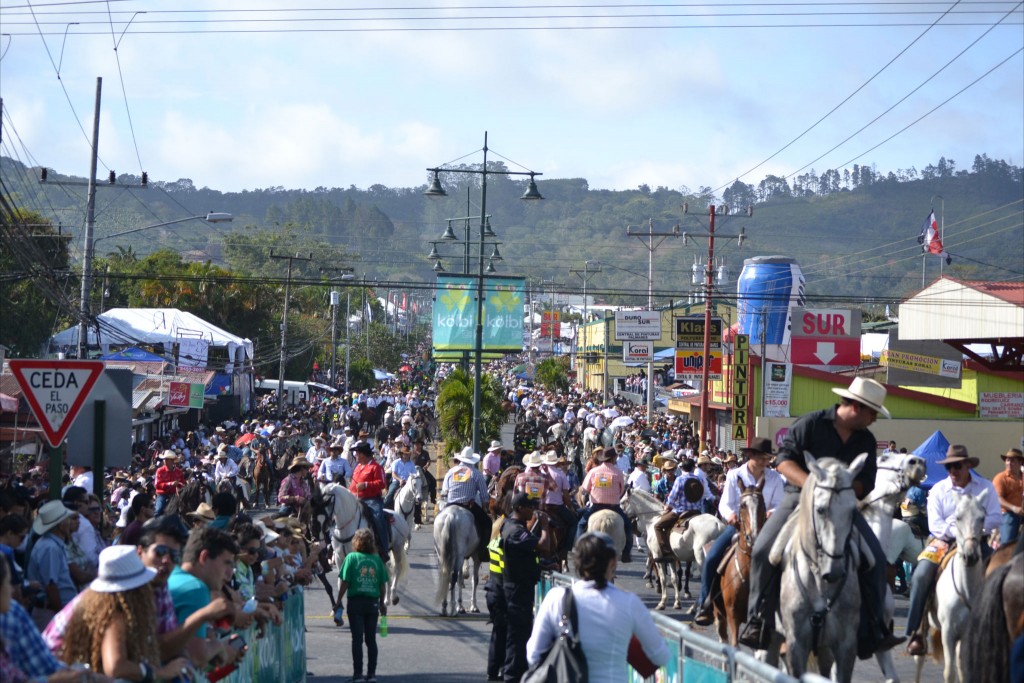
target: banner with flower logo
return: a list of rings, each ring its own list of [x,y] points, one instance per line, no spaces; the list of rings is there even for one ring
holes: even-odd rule
[[[475,341],[478,305],[478,285],[476,276],[438,274],[433,307],[433,346],[435,351],[475,351]],[[524,278],[497,276],[485,276],[483,286],[484,293],[482,351],[496,351],[517,352],[522,350],[525,294],[525,282]]]

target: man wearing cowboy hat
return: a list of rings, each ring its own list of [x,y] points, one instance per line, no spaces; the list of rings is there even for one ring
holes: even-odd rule
[[[670,538],[672,529],[683,515],[694,516],[702,511],[707,488],[703,481],[694,473],[695,465],[694,460],[684,459],[680,466],[682,473],[676,479],[666,499],[663,513],[654,524],[654,529],[659,551],[654,560],[674,560],[674,553],[671,547]]]
[[[585,492],[589,495],[590,505],[584,509],[578,522],[576,537],[580,536],[587,531],[587,527],[590,516],[595,512],[606,509],[615,511],[622,517],[626,541],[620,562],[627,563],[631,562],[632,535],[632,525],[620,506],[620,501],[625,491],[625,475],[613,464],[617,459],[617,454],[614,448],[599,448],[594,450],[594,456],[598,464],[587,473],[579,489],[579,497]]]
[[[777,471],[786,478],[784,499],[759,533],[753,549],[747,626],[741,634],[740,643],[756,649],[766,649],[773,627],[774,616],[778,608],[781,568],[771,564],[768,557],[777,536],[799,502],[800,491],[808,476],[804,452],[832,457],[848,465],[863,452],[869,454],[853,483],[855,494],[861,500],[875,485],[877,439],[868,429],[880,413],[889,419],[889,411],[883,406],[887,392],[883,385],[872,379],[857,376],[847,389],[837,388],[831,390],[840,397],[840,404],[802,416],[789,429],[777,456]],[[886,557],[874,534],[860,513],[855,511],[853,523],[874,554],[874,567],[860,572],[861,616],[858,637],[858,657],[865,659],[875,652],[891,649],[906,639],[894,635],[882,615],[886,590]]]
[[[403,446],[397,449],[398,457],[393,460],[390,467],[391,479],[387,492],[384,499],[384,507],[388,509],[394,510],[394,504],[395,498],[398,492],[408,479],[416,473],[416,466],[411,459],[411,450]]]
[[[718,537],[706,555],[701,572],[701,594],[698,600],[699,610],[693,622],[702,626],[710,625],[713,620],[713,597],[718,591],[719,575],[718,568],[722,559],[730,547],[739,527],[740,504],[743,488],[756,486],[761,489],[767,516],[771,515],[783,499],[785,479],[767,466],[773,457],[771,439],[758,437],[753,440],[750,447],[743,448],[741,452],[747,460],[744,465],[729,471],[718,508],[718,512],[728,525]]]
[[[560,455],[554,450],[549,450],[542,457],[542,468],[546,475],[553,483],[554,487],[546,492],[543,496],[542,502],[545,510],[548,514],[561,520],[566,532],[562,541],[562,550],[568,551],[573,546],[577,519],[572,507],[571,488],[568,476],[561,466],[567,461],[564,455]]]
[[[338,482],[344,485],[351,478],[353,469],[346,459],[342,457],[344,446],[338,443],[331,443],[327,450],[327,457],[320,462],[317,471],[316,480],[322,484],[333,482]]]
[[[489,500],[486,482],[482,473],[473,466],[481,460],[480,454],[474,453],[471,446],[467,446],[454,457],[459,463],[451,468],[446,474],[442,484],[441,495],[447,505],[454,504],[468,509],[472,514],[475,522],[479,540],[477,548],[481,561],[488,561],[487,541],[490,537],[490,529],[491,523],[486,511]]]
[[[30,553],[26,570],[26,579],[41,584],[46,600],[45,609],[57,612],[75,597],[77,590],[70,574],[67,546],[72,534],[72,517],[78,514],[67,509],[61,501],[53,500],[41,506],[32,525],[32,531],[39,536]],[[48,622],[51,615],[45,615]]]
[[[983,532],[987,534],[999,527],[1001,520],[998,497],[992,483],[972,471],[980,462],[979,458],[970,456],[966,447],[962,445],[950,445],[945,458],[936,462],[944,466],[948,473],[948,477],[938,482],[932,487],[927,504],[930,535],[926,550],[920,557],[912,578],[906,631],[911,637],[907,645],[907,653],[913,655],[924,655],[927,651],[923,634],[918,632],[924,609],[933,589],[939,564],[955,539],[956,506],[959,498],[964,495],[983,500],[986,510]],[[982,542],[981,548],[983,559],[992,552],[987,542]],[[928,558],[929,550],[933,559]]]
[[[499,475],[501,470],[501,459],[502,443],[498,440],[492,440],[486,454],[483,459],[482,468],[485,480],[489,486],[491,480]]]
[[[1000,545],[1008,545],[1014,543],[1017,539],[1021,523],[1024,519],[1024,478],[1022,478],[1022,464],[1024,464],[1024,452],[1017,448],[1011,448],[1004,454],[1000,456],[1004,463],[1005,469],[994,477],[992,482],[998,496],[1003,518],[1000,528]]]
[[[357,464],[353,472],[349,488],[352,493],[371,510],[373,517],[372,521],[377,535],[379,553],[386,563],[390,547],[389,527],[386,520],[383,505],[383,493],[385,489],[385,473],[380,464],[373,459],[373,453],[371,445],[366,441],[361,441],[352,448],[357,458]]]
[[[156,471],[155,478],[155,491],[157,496],[156,501],[155,515],[158,516],[162,514],[171,497],[178,493],[185,484],[184,472],[178,467],[178,455],[173,450],[167,449],[159,456],[163,463]]]
[[[239,469],[237,464],[229,458],[227,446],[222,444],[217,450],[216,455],[216,464],[214,470],[214,480],[217,484],[223,479],[228,479],[231,484],[234,485],[234,480],[238,473]]]

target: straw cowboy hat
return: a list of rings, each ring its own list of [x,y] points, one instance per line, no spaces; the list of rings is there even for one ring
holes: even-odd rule
[[[55,500],[48,502],[39,508],[38,514],[32,525],[32,530],[38,535],[43,535],[51,530],[73,514],[70,510],[68,510],[60,500]]]
[[[610,462],[617,459],[617,454],[613,448],[604,448],[602,449],[595,449],[594,454],[595,457],[598,462]]]
[[[857,376],[851,383],[848,389],[832,388],[832,392],[840,396],[859,403],[868,407],[883,415],[887,418],[892,418],[889,412],[883,405],[887,392],[884,386],[875,380]]]
[[[289,471],[300,468],[307,468],[311,466],[311,464],[305,457],[300,455],[295,457],[291,462],[288,467]]]
[[[696,466],[708,465],[713,464],[711,459],[707,454],[703,454],[699,456],[696,462]]]
[[[558,453],[554,450],[550,450],[543,454],[542,463],[546,465],[557,465],[560,460]]]
[[[208,522],[216,520],[216,515],[213,510],[212,506],[209,503],[203,502],[198,505],[196,510],[187,514],[188,517],[204,520]]]
[[[544,458],[537,450],[524,456],[523,463],[528,468],[533,468],[540,467],[544,462]]]
[[[1024,452],[1020,449],[1015,448],[1011,448],[1005,453],[999,457],[1004,461],[1012,459],[1024,460]]]
[[[159,459],[166,460],[171,459],[176,460],[180,457],[175,451],[168,449],[163,452],[159,457]]]
[[[663,472],[676,470],[678,467],[678,461],[673,458],[663,457],[662,458],[660,465],[656,465]]]
[[[149,583],[157,575],[157,571],[144,565],[134,546],[126,545],[116,545],[103,549],[99,555],[98,577],[90,583],[89,588],[95,592],[104,593],[113,593],[131,590]]]
[[[481,456],[473,451],[471,446],[467,446],[458,453],[455,457],[455,459],[469,465],[473,465],[477,463],[481,460]]]
[[[942,460],[937,461],[938,465],[954,464],[966,462],[969,468],[977,468],[981,459],[969,455],[967,448],[963,445],[950,445],[947,450],[946,457]]]
[[[488,452],[494,452],[492,451],[502,450],[503,447],[501,442],[498,440],[492,440],[489,449],[488,447]]]

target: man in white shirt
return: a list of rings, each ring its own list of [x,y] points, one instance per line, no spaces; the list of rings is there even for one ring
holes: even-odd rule
[[[87,493],[94,493],[94,476],[91,468],[77,465],[73,465],[70,469],[70,473],[72,480],[72,485],[81,487],[85,489]]]
[[[999,528],[1002,518],[997,495],[991,482],[972,471],[980,462],[979,458],[970,456],[966,447],[962,445],[950,445],[945,458],[936,462],[944,466],[949,474],[947,478],[936,483],[929,494],[927,504],[929,529],[932,541],[928,546],[942,548],[943,556],[955,538],[955,517],[957,502],[960,496],[966,495],[977,498],[986,492],[985,504],[986,512],[984,527],[985,534]],[[928,599],[933,589],[941,556],[935,562],[921,557],[913,573],[906,630],[910,637],[907,647],[908,654],[917,656],[927,653],[923,634],[917,632]],[[992,552],[987,542],[982,542],[981,546],[983,559]]]
[[[223,446],[218,449],[216,456],[216,464],[214,468],[214,481],[219,483],[222,479],[226,478],[233,483],[238,473],[238,465],[228,457],[228,452],[226,447]]]
[[[783,499],[785,481],[781,475],[768,467],[772,454],[772,441],[767,438],[755,438],[750,447],[742,449],[741,453],[747,460],[743,465],[728,472],[718,509],[719,513],[728,525],[707,553],[702,571],[701,594],[698,600],[699,610],[693,622],[702,626],[710,625],[713,620],[713,596],[718,592],[719,564],[731,545],[739,526],[739,507],[743,487],[761,486],[767,516],[771,514]]]
[[[653,493],[648,473],[650,462],[644,457],[637,459],[635,466],[627,478],[627,486],[644,491],[648,493]]]

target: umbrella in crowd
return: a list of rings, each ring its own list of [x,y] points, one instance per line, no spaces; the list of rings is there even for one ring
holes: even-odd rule
[[[636,421],[634,419],[628,416],[619,416],[612,421],[610,425],[612,429],[628,427]]]
[[[234,445],[239,448],[243,447],[248,444],[256,437],[255,433],[246,433],[241,436],[236,440]]]

